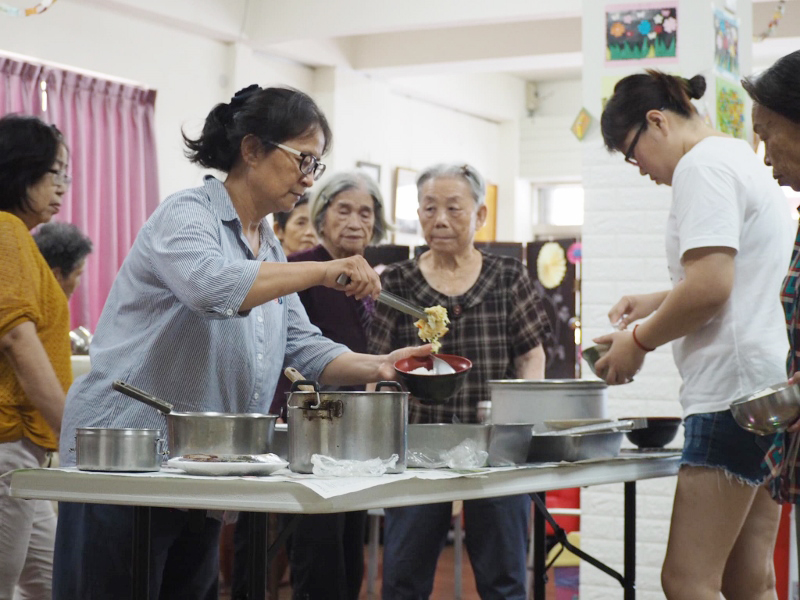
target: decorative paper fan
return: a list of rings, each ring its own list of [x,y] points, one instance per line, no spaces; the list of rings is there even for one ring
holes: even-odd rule
[[[543,245],[538,254],[537,259],[537,273],[539,281],[545,288],[550,289],[556,288],[563,280],[567,270],[567,265],[565,253],[562,247],[558,243],[552,242],[548,242]]]

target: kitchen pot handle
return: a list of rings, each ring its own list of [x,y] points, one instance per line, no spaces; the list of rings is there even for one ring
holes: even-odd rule
[[[310,406],[311,409],[317,409],[321,406],[321,401],[318,382],[309,380],[297,380],[292,382],[289,400],[291,400],[291,396],[295,393],[301,391],[301,386],[308,386],[312,387],[316,395],[316,403]]]
[[[397,391],[401,392],[403,391],[401,385],[396,381],[381,381],[376,384],[375,392],[380,391],[384,387],[389,387],[393,388]]]
[[[156,409],[165,414],[169,414],[174,408],[172,404],[148,394],[141,390],[122,381],[118,380],[112,383],[112,388],[128,396],[144,403]]]

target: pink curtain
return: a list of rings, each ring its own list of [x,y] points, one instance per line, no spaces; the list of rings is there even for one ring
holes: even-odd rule
[[[93,240],[94,250],[87,260],[84,276],[70,302],[72,328],[82,325],[94,330],[112,283],[139,230],[159,202],[154,124],[155,91],[47,66],[34,67],[39,70],[34,76],[33,65],[12,66],[5,70],[0,62],[0,72],[5,80],[0,85],[6,98],[0,95],[0,110],[37,115],[57,125],[64,135],[70,151],[69,171],[74,179],[57,219],[75,224]],[[37,93],[30,94],[29,89],[38,90],[41,80],[47,83],[47,110],[43,114]]]
[[[0,114],[19,113],[38,116],[42,116],[41,98],[39,87],[39,80],[42,70],[42,66],[17,61],[13,59],[0,56]]]

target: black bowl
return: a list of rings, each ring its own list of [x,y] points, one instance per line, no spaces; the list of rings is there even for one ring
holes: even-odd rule
[[[394,366],[399,377],[410,393],[422,403],[427,405],[444,404],[461,388],[472,365],[471,361],[463,357],[453,355],[437,354],[436,356],[446,362],[455,369],[455,373],[440,375],[433,375],[413,374],[409,372],[421,367],[431,370],[434,362],[430,356],[422,357],[410,357],[396,362]]]
[[[632,430],[625,433],[626,437],[635,445],[640,448],[662,448],[671,442],[677,434],[679,428],[682,423],[682,419],[678,417],[646,417],[647,427]]]

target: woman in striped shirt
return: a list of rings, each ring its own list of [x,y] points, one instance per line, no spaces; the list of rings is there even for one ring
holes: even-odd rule
[[[110,291],[91,346],[92,370],[77,381],[68,394],[61,439],[62,464],[73,465],[76,427],[113,427],[164,428],[164,417],[159,412],[110,390],[112,381],[119,378],[173,403],[176,411],[266,412],[284,365],[292,365],[308,377],[326,384],[348,385],[394,378],[393,362],[412,353],[427,353],[431,348],[403,349],[380,357],[358,354],[323,337],[309,321],[296,292],[319,285],[338,289],[358,299],[377,296],[381,282],[361,255],[325,262],[288,262],[265,217],[270,213],[290,210],[326,168],[319,160],[330,145],[331,133],[324,115],[310,97],[296,90],[251,86],[210,111],[199,139],[185,139],[191,161],[226,174],[224,181],[207,175],[201,187],[178,192],[165,200],[143,226]],[[132,513],[131,507],[66,503],[60,505],[54,571],[54,599],[119,598],[129,595]],[[151,592],[161,598],[217,599],[219,522],[208,518],[197,524],[185,510],[152,509]],[[346,287],[335,282],[343,272],[352,280]]]

